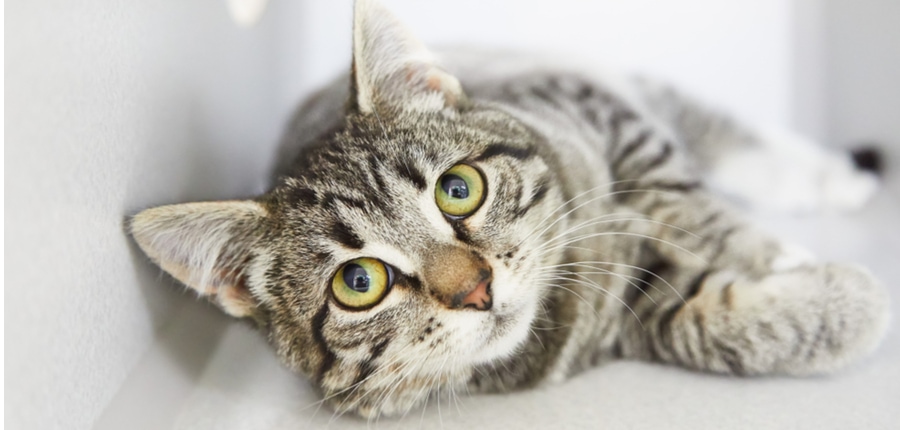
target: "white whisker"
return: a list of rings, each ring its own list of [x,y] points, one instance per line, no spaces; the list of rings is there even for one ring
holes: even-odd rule
[[[630,313],[634,316],[639,325],[643,328],[643,323],[637,314],[629,305],[619,298],[606,290],[595,283],[586,281],[579,279],[573,279],[562,277],[558,279],[578,283],[590,288],[595,287],[596,290],[603,293],[609,297],[611,297],[628,309]],[[551,284],[551,286],[555,286],[561,288],[574,294],[578,297],[581,298],[584,303],[591,307],[594,313],[598,318],[602,318],[598,311],[580,295],[569,289],[563,286],[555,284]]]
[[[628,190],[612,191],[599,196],[596,196],[574,207],[573,208],[557,217],[556,220],[545,227],[538,232],[538,236],[543,234],[561,220],[566,219],[570,214],[579,209],[598,200],[622,194],[646,192],[647,193],[652,193],[668,195],[675,195],[676,193],[663,190],[649,189],[635,189],[633,190]],[[520,246],[524,241],[533,236],[534,232],[532,232],[525,236],[516,246]],[[613,183],[626,182],[628,181],[618,181]]]
[[[681,246],[666,240],[639,233],[625,232],[616,232],[603,232],[586,234],[570,238],[565,242],[549,247],[551,248],[541,249],[542,252],[550,252],[579,241],[599,237],[611,235],[617,235],[630,236],[655,241],[670,246],[683,252],[695,258],[706,265],[710,264],[703,258]]]
[[[572,263],[592,263],[633,269],[652,276],[665,284],[669,289],[673,291],[678,298],[684,303],[686,303],[684,298],[674,286],[661,276],[647,269],[637,266],[623,263],[619,263],[604,261],[581,261]],[[571,247],[583,250],[598,253],[598,251],[582,247]],[[660,290],[651,284],[650,285],[651,287],[658,291]],[[569,263],[564,263],[566,264],[554,265],[561,267]],[[550,268],[554,266],[546,266]]]

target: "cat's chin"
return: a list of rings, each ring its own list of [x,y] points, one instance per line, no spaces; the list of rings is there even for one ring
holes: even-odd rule
[[[521,308],[507,313],[499,313],[493,314],[495,324],[478,358],[482,363],[505,358],[513,354],[527,339],[536,309],[536,304],[527,304]]]
[[[474,347],[470,356],[472,360],[471,364],[483,364],[511,356],[526,341],[537,307],[536,302],[523,301],[518,303],[508,303],[497,306],[486,316],[484,323],[480,329],[484,334],[482,342]]]

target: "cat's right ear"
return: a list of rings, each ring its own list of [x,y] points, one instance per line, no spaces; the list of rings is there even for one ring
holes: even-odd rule
[[[353,60],[351,72],[351,107],[365,115],[379,110],[430,112],[459,108],[466,100],[459,81],[437,65],[433,56],[420,41],[416,39],[404,25],[376,0],[356,0],[354,10],[353,37]]]
[[[133,217],[129,223],[130,232],[142,250],[164,270],[183,283],[220,306],[226,312],[238,318],[253,315],[257,302],[246,282],[249,269],[252,265],[259,246],[265,235],[267,214],[263,206],[253,201],[221,201],[192,203],[163,206],[144,210]]]

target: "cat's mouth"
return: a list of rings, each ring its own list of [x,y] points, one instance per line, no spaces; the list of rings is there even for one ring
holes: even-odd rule
[[[515,352],[520,345],[526,340],[534,313],[533,307],[527,301],[519,302],[499,302],[495,300],[494,307],[486,313],[481,329],[483,330],[480,344],[474,348],[473,361],[481,363],[508,356]]]
[[[491,314],[494,324],[488,337],[487,343],[501,338],[507,335],[514,324],[514,317],[509,314],[504,314],[497,312]]]

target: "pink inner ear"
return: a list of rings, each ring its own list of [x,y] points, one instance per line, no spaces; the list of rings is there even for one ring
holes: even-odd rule
[[[409,64],[405,67],[406,75],[406,82],[414,88],[418,86],[422,90],[429,92],[438,92],[443,96],[447,107],[454,107],[458,105],[461,92],[461,88],[459,83],[456,78],[450,75],[439,68],[431,64],[417,62]]]
[[[459,85],[455,81],[449,82],[448,81],[453,78],[441,71],[436,69],[431,69],[426,83],[427,87],[432,90],[441,92],[444,96],[446,106],[457,106],[458,100],[457,94],[453,86]]]
[[[442,90],[442,86],[441,81],[439,76],[436,76],[432,75],[428,77],[427,83],[427,87],[431,89],[436,91],[440,91]]]
[[[216,295],[216,299],[223,309],[230,314],[237,317],[242,317],[250,315],[256,306],[256,303],[247,285],[245,276],[241,276],[234,282],[220,287]]]

